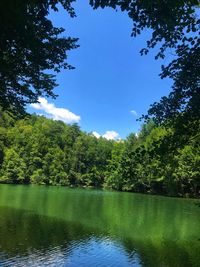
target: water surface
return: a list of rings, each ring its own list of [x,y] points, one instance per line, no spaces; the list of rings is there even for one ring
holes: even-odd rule
[[[0,185],[0,266],[83,266],[87,267],[94,266],[98,267],[105,266],[121,267],[125,266],[146,267],[200,267],[200,207],[196,204],[198,200],[179,199],[128,193],[81,189],[69,189],[61,187],[26,186]]]

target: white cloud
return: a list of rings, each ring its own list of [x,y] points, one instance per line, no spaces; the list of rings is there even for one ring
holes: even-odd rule
[[[95,131],[93,131],[92,134],[97,138],[98,138],[102,137],[108,140],[117,140],[115,139],[119,140],[119,134],[117,132],[113,131],[106,131],[105,134],[101,135],[97,132]]]
[[[136,111],[134,110],[129,111],[132,113],[130,114],[134,114],[132,115],[137,116],[138,115]]]
[[[119,134],[117,132],[113,131],[106,131],[106,133],[102,136],[108,140],[115,140],[118,136],[119,138]]]
[[[100,138],[101,136],[98,132],[94,131],[92,133],[96,138]]]
[[[49,114],[51,118],[55,120],[60,120],[66,123],[74,123],[79,122],[81,118],[79,116],[64,108],[57,108],[53,103],[49,103],[45,98],[39,96],[38,103],[31,104],[30,106],[35,109],[44,111],[48,116]]]

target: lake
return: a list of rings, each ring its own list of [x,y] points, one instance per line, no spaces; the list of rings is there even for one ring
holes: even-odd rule
[[[71,189],[60,187],[0,185],[0,266],[74,266],[97,267],[106,266],[121,267],[126,266],[149,267],[200,267],[200,209],[197,200],[171,198],[138,194],[85,189]]]

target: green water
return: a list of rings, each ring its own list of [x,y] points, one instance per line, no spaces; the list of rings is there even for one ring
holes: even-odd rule
[[[161,197],[127,193],[80,189],[71,189],[56,187],[0,185],[0,266],[96,266],[104,266],[173,267],[200,267],[200,208],[197,204],[197,200],[191,200]]]

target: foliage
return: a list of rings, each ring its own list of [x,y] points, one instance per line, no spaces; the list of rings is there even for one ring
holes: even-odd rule
[[[0,106],[7,110],[11,109],[19,114],[23,113],[26,104],[36,102],[39,96],[43,95],[55,97],[53,89],[56,85],[55,75],[52,72],[58,72],[63,68],[70,69],[73,67],[67,63],[67,51],[77,47],[77,38],[63,37],[64,29],[55,27],[49,17],[50,11],[58,12],[61,5],[71,17],[75,17],[75,12],[71,4],[76,0],[44,0],[40,1],[36,0],[7,0],[0,1],[0,22],[1,26],[0,33]],[[161,78],[169,77],[173,79],[174,83],[172,91],[168,97],[163,97],[160,102],[153,104],[149,110],[148,116],[144,118],[153,117],[157,123],[162,123],[169,119],[174,119],[178,116],[178,120],[174,120],[174,123],[178,129],[185,121],[186,127],[183,126],[183,131],[192,123],[192,128],[200,115],[199,113],[200,95],[199,90],[200,76],[200,41],[199,37],[200,23],[198,8],[199,6],[199,0],[184,1],[164,0],[90,0],[89,3],[94,9],[99,8],[111,7],[126,12],[133,22],[132,36],[136,37],[146,29],[150,29],[152,35],[145,48],[141,49],[141,55],[146,54],[157,45],[159,45],[159,50],[155,57],[163,59],[170,50],[176,55],[173,60],[166,66],[162,66]],[[183,111],[185,112],[180,116],[177,115]]]
[[[196,197],[200,196],[200,141],[198,132],[189,139],[178,136],[174,130],[163,126],[158,127],[152,122],[146,125],[143,125],[138,135],[130,134],[125,140],[115,141],[110,141],[103,138],[98,139],[92,135],[81,131],[78,125],[67,125],[60,121],[54,121],[41,116],[32,115],[19,120],[12,120],[7,113],[1,112],[4,122],[0,128],[0,182],[7,183],[39,184],[50,185],[93,187],[104,187],[116,190],[170,195],[177,196],[189,196]]]
[[[151,29],[151,38],[147,42],[147,46],[140,51],[142,55],[146,54],[157,45],[159,45],[159,52],[155,55],[155,59],[164,59],[169,53],[174,55],[173,60],[166,66],[162,65],[161,78],[171,78],[173,82],[172,90],[168,97],[162,97],[160,101],[153,104],[148,111],[148,115],[141,117],[147,120],[151,117],[159,125],[164,123],[166,127],[171,125],[173,119],[173,127],[180,130],[185,134],[189,128],[196,130],[196,122],[200,116],[200,87],[200,40],[199,36],[200,32],[199,4],[199,0],[186,1],[182,0],[177,1],[171,0],[127,0],[89,0],[94,9],[99,8],[111,7],[126,12],[133,22],[132,36],[136,37],[146,29]]]
[[[9,149],[7,149],[4,160],[2,166],[2,181],[8,183],[24,183],[26,178],[26,167],[25,163],[21,157],[19,155],[15,149],[11,148]]]
[[[48,16],[51,10],[57,12],[60,3],[72,17],[76,15],[71,5],[72,0],[44,0],[40,1],[34,0],[7,0],[9,1],[2,0],[0,3],[0,22],[1,26],[0,33],[0,106],[7,110],[11,110],[17,113],[23,114],[25,105],[28,103],[36,102],[39,96],[43,95],[55,97],[53,90],[56,85],[55,75],[52,72],[59,72],[61,68],[68,69],[72,69],[72,66],[67,63],[67,51],[77,47],[77,38],[65,37],[63,34],[65,30],[61,28],[54,27]]]
[[[174,81],[170,95],[151,105],[147,116],[143,116],[146,122],[137,136],[132,134],[125,140],[117,142],[95,137],[81,131],[78,125],[66,125],[62,122],[49,120],[42,117],[25,115],[25,104],[36,102],[40,95],[55,97],[53,90],[56,85],[55,73],[63,69],[70,69],[74,68],[67,62],[67,51],[78,47],[76,38],[64,37],[64,29],[55,27],[49,17],[50,11],[57,12],[61,5],[72,18],[76,15],[71,4],[75,0],[6,0],[1,0],[0,5],[0,144],[0,182],[15,183],[78,186],[106,187],[117,190],[163,194],[181,196],[200,196],[200,142],[199,138],[200,124],[200,40],[199,36],[200,22],[198,9],[200,1],[148,0],[90,0],[90,5],[94,8],[111,7],[126,12],[133,22],[132,36],[136,37],[147,28],[151,30],[152,37],[147,42],[147,46],[140,51],[142,55],[147,53],[158,44],[160,49],[154,58],[163,60],[170,49],[175,55],[174,59],[166,66],[162,66],[161,78],[169,77]],[[21,114],[25,117],[19,120]]]

